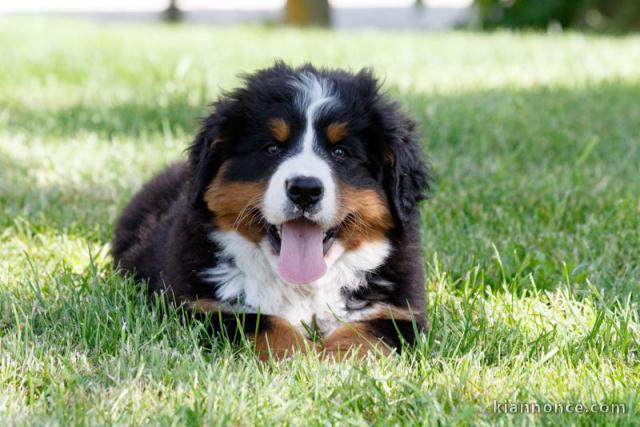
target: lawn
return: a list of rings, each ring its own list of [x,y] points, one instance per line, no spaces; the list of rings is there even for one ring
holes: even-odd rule
[[[640,37],[600,37],[575,34],[361,33],[306,32],[266,27],[229,28],[97,25],[67,20],[0,20],[0,419],[11,424],[144,424],[209,425],[294,424],[523,424],[535,421],[555,424],[640,423],[640,76]],[[436,190],[423,208],[423,237],[431,329],[414,350],[390,358],[332,364],[301,356],[281,363],[260,364],[248,351],[217,340],[210,351],[201,347],[202,325],[181,326],[172,311],[146,304],[144,292],[114,270],[108,251],[115,216],[144,181],[170,161],[182,158],[208,102],[238,82],[237,73],[272,64],[274,58],[356,69],[370,65],[422,125],[424,144],[437,176]],[[495,401],[548,403],[619,404],[625,407],[601,407],[619,413],[506,414],[494,411]]]

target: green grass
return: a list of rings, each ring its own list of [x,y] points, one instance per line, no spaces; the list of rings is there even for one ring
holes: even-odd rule
[[[640,313],[640,37],[514,34],[327,33],[277,29],[94,25],[65,20],[0,20],[0,419],[11,424],[292,424],[524,424],[537,421],[550,424],[640,423]],[[328,365],[312,357],[262,365],[247,351],[217,341],[212,351],[200,348],[201,326],[180,327],[175,315],[146,303],[143,292],[114,272],[108,250],[114,219],[134,191],[165,163],[182,157],[206,104],[238,82],[236,74],[270,64],[276,56],[294,64],[309,60],[321,65],[357,68],[371,65],[419,121],[437,177],[437,191],[422,211],[431,331],[412,352],[384,359]],[[626,404],[625,414],[494,414],[493,402],[602,402]]]

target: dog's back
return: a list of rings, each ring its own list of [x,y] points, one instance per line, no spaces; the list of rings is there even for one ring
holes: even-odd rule
[[[172,207],[177,201],[184,189],[188,174],[188,169],[185,163],[176,163],[157,175],[136,194],[124,210],[116,226],[112,246],[112,255],[117,265],[126,272],[132,273],[141,279],[146,279],[152,276],[150,265],[153,254],[157,247],[154,243],[168,230],[168,221],[171,215]]]

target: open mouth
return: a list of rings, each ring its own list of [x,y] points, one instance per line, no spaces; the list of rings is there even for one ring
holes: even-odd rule
[[[267,229],[267,235],[274,252],[278,257],[278,272],[282,278],[289,282],[299,284],[312,282],[323,276],[327,269],[324,257],[336,240],[338,226],[325,231],[317,224],[306,219],[297,219],[278,225],[268,224]]]
[[[282,242],[282,229],[283,225],[277,225],[269,224],[267,228],[267,233],[269,241],[276,255],[280,254]],[[323,232],[323,237],[322,241],[323,249],[323,254],[326,255],[326,254],[334,243],[338,230],[338,226],[337,226]],[[300,221],[307,221],[305,220],[297,220]]]

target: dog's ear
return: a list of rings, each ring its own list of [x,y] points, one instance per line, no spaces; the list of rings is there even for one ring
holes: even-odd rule
[[[199,131],[189,149],[189,161],[193,185],[191,199],[192,204],[196,207],[202,206],[204,194],[211,182],[217,174],[221,166],[227,158],[228,145],[233,137],[234,127],[237,129],[236,123],[238,118],[234,113],[234,104],[223,100],[213,104],[213,112],[203,120]]]
[[[365,132],[365,139],[371,143],[372,153],[376,158],[374,162],[380,166],[382,182],[395,222],[403,227],[415,216],[419,202],[426,198],[430,185],[429,169],[422,152],[415,121],[402,110],[400,105],[381,93],[380,84],[370,69],[363,69],[356,75],[357,93],[362,105],[366,105],[370,116],[369,125]]]
[[[430,179],[429,170],[421,149],[415,121],[400,109],[399,105],[383,97],[379,97],[374,103],[374,122],[377,128],[376,132],[382,139],[382,153],[383,185],[394,216],[400,224],[404,225],[413,218],[418,206],[419,202],[425,199],[430,188]]]

